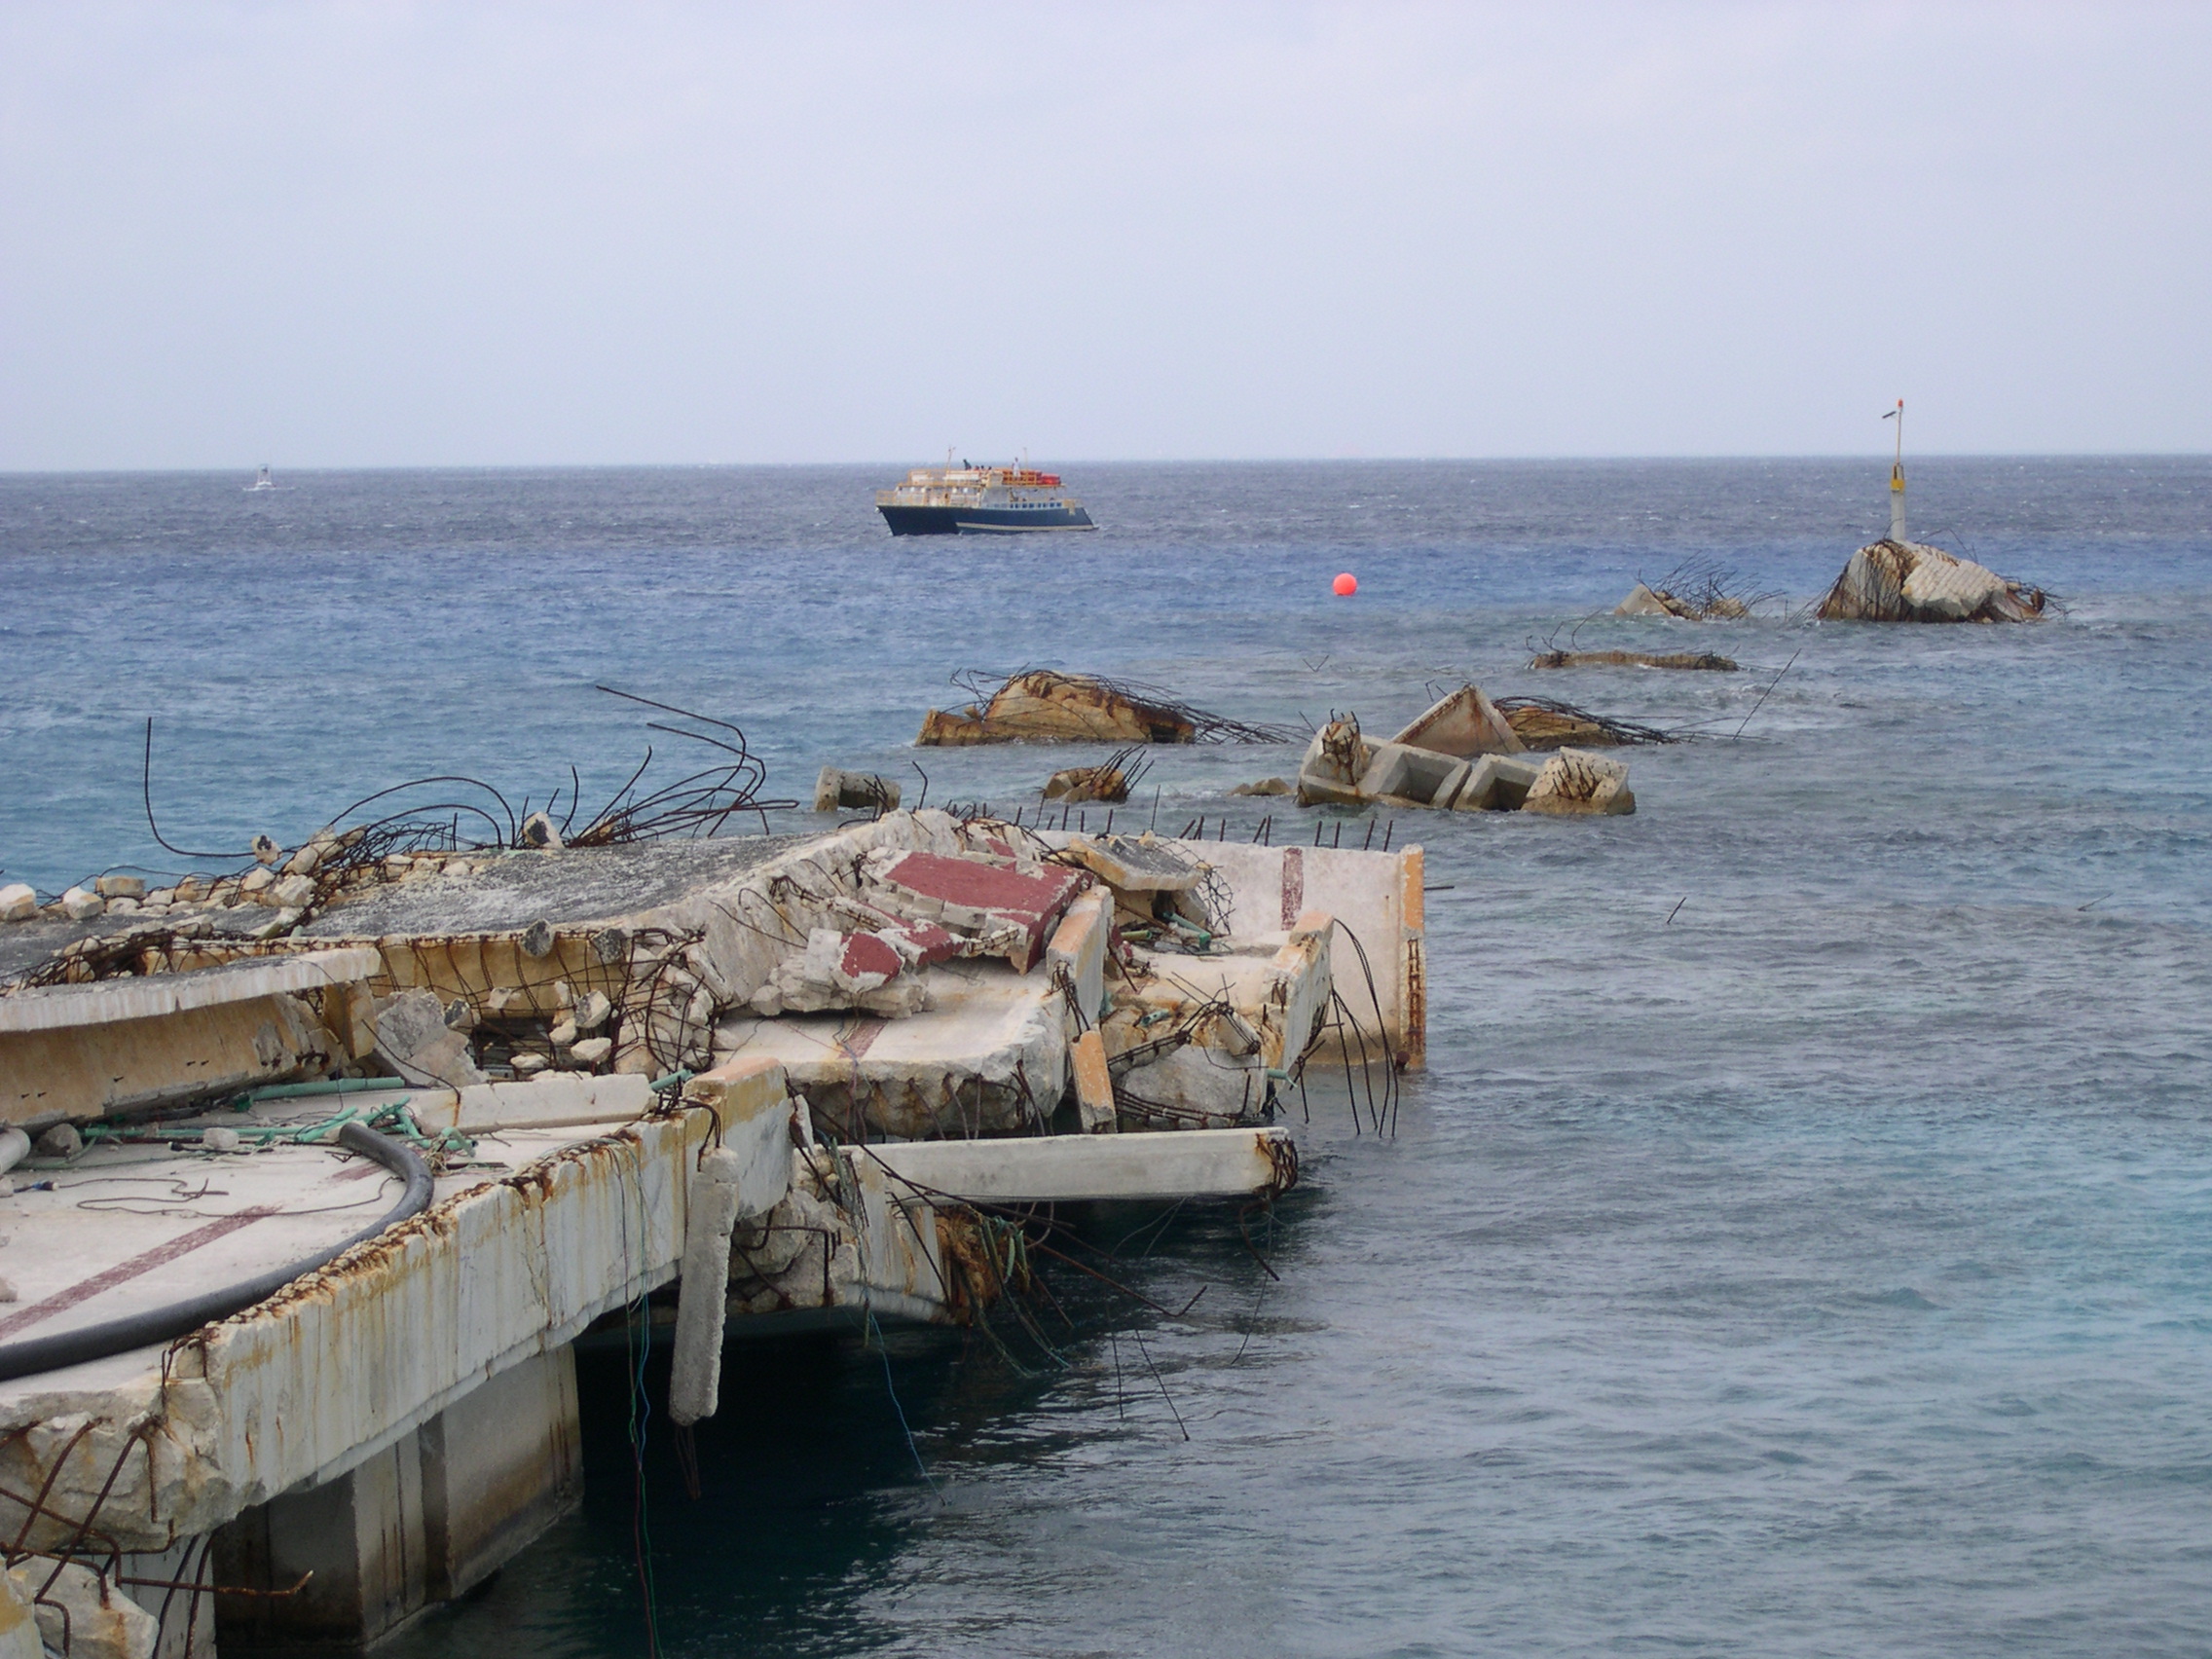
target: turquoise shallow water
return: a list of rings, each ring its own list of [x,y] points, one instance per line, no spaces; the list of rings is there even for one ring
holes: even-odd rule
[[[302,475],[267,497],[215,477],[1,478],[0,866],[48,890],[111,863],[161,866],[139,801],[143,719],[157,715],[156,799],[171,840],[210,847],[311,829],[342,802],[417,772],[463,770],[540,797],[577,762],[589,795],[617,786],[650,735],[601,681],[739,720],[794,794],[823,761],[905,769],[913,727],[954,668],[1050,662],[1153,680],[1247,719],[1352,709],[1387,729],[1458,675],[1716,735],[1631,756],[1640,814],[1596,825],[1431,816],[1397,823],[1429,850],[1431,1066],[1409,1082],[1396,1139],[1354,1138],[1343,1104],[1316,1090],[1305,1188],[1282,1207],[1266,1279],[1224,1216],[1188,1210],[1129,1243],[1130,1271],[1175,1320],[1069,1286],[1061,1363],[937,1337],[893,1338],[892,1378],[940,1497],[917,1477],[874,1355],[838,1344],[737,1349],[726,1409],[701,1436],[705,1497],[684,1498],[664,1438],[647,1435],[647,1517],[668,1653],[2199,1653],[2212,1643],[2212,940],[2206,668],[2212,657],[2212,462],[1930,461],[1914,468],[1915,530],[2066,595],[2066,620],[2010,631],[1591,622],[1580,644],[1729,650],[1745,675],[1529,674],[1528,649],[1685,557],[1714,557],[1804,600],[1883,522],[1883,468],[1836,463],[1099,467],[1070,478],[1109,529],[1079,540],[894,545],[868,520],[866,471]],[[401,1652],[609,1654],[644,1650],[620,1358],[586,1360],[590,1500],[474,1602],[402,1639]],[[1295,762],[1290,750],[1160,753],[1162,823],[1224,813],[1246,834],[1267,807],[1224,791]],[[1059,756],[1005,751],[924,756],[935,797],[1026,800]],[[1142,1213],[1094,1218],[1103,1238],[1138,1228]]]

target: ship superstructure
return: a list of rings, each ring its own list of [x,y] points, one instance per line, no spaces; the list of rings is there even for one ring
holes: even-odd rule
[[[1096,528],[1081,501],[1064,490],[1059,475],[1021,467],[976,466],[912,468],[903,483],[877,492],[876,504],[893,535],[1050,531],[1088,531]]]

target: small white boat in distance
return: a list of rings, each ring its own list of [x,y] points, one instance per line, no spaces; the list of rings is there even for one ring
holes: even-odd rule
[[[257,478],[251,485],[245,487],[248,492],[272,491],[276,488],[273,481],[270,468],[266,463],[260,466]]]

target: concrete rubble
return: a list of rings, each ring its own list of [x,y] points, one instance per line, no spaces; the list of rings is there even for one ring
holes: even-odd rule
[[[1624,764],[1565,746],[1563,737],[1590,733],[1600,742],[1635,741],[1591,719],[1556,712],[1564,707],[1522,698],[1495,705],[1472,684],[1447,695],[1386,744],[1365,739],[1354,716],[1339,715],[1316,732],[1301,764],[1297,793],[1300,804],[1369,805],[1460,811],[1532,811],[1552,815],[1621,815],[1636,810]],[[1538,760],[1527,750],[1554,749],[1549,758]]]
[[[818,775],[813,802],[813,809],[819,813],[857,808],[883,811],[897,810],[902,797],[900,784],[878,775],[825,766]]]
[[[1822,620],[1941,622],[2028,622],[2043,617],[2050,602],[2044,590],[2006,578],[1979,565],[1932,546],[1885,538],[1858,549],[1816,609]]]
[[[1693,620],[1726,620],[1741,619],[1749,614],[1748,607],[1741,601],[1723,596],[1703,602],[1639,581],[1611,612],[1619,616],[1658,616]]]
[[[1052,774],[1042,792],[1042,799],[1071,805],[1093,803],[1117,803],[1126,801],[1150,764],[1138,758],[1135,746],[1122,749],[1095,765],[1064,768]]]
[[[1691,558],[1650,582],[1639,580],[1611,613],[1617,616],[1670,618],[1704,621],[1740,620],[1751,616],[1758,606],[1782,599],[1778,593],[1752,591],[1736,571],[1710,559]]]
[[[53,904],[1,896],[0,1078],[0,1203],[12,1240],[0,1327],[1,1524],[19,1532],[0,1631],[69,1632],[69,1652],[145,1655],[260,1644],[363,1643],[481,1580],[575,1503],[581,1479],[571,1342],[604,1322],[646,1317],[679,1326],[684,1420],[712,1413],[724,1329],[972,1319],[1028,1287],[1023,1228],[990,1206],[1107,1198],[1273,1198],[1297,1180],[1296,1145],[1275,1119],[1311,1063],[1420,1065],[1426,1027],[1419,848],[1384,854],[1045,830],[894,806],[868,783],[872,818],[823,834],[598,844],[531,813],[505,847],[425,858],[329,828],[290,851],[259,836],[246,868],[157,887],[114,873]],[[82,1332],[328,1250],[390,1201],[388,1171],[330,1145],[348,1124],[405,1144],[426,1164],[426,1208],[177,1344],[100,1349],[52,1372],[21,1371],[18,1343]],[[226,1201],[86,1211],[69,1187],[116,1168],[200,1190],[219,1163]],[[44,1184],[8,1193],[4,1163],[24,1159]],[[114,1544],[98,1562],[69,1555],[85,1528]]]

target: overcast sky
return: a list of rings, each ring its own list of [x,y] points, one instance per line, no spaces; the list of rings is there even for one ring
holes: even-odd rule
[[[8,2],[0,11],[0,468],[882,461],[1032,453],[1039,459],[1874,453],[1882,410],[1905,396],[1915,448],[1946,452],[2212,451],[2212,7],[1857,5],[1305,6],[152,5]]]

